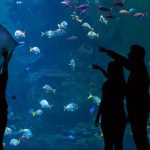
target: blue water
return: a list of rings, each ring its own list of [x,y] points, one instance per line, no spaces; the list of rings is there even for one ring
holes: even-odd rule
[[[118,11],[123,8],[117,7],[113,8],[113,13],[116,17],[116,19],[109,20],[107,25],[98,21],[101,13],[106,14],[96,9],[98,5],[102,5],[112,7],[113,0],[88,0],[90,8],[85,14],[80,15],[80,12],[76,11],[77,15],[85,22],[89,23],[96,33],[99,33],[99,38],[91,39],[87,36],[88,31],[83,28],[81,23],[76,20],[72,20],[71,16],[75,10],[75,7],[88,2],[85,0],[71,0],[73,7],[66,7],[61,4],[61,0],[20,0],[21,4],[16,4],[17,0],[1,0],[0,5],[1,8],[0,23],[8,29],[13,36],[16,30],[26,31],[26,37],[17,41],[25,41],[25,46],[16,48],[9,65],[9,79],[7,89],[7,98],[9,106],[9,118],[8,127],[12,129],[12,134],[4,136],[5,150],[65,150],[88,150],[92,149],[97,150],[103,149],[104,144],[103,139],[100,135],[102,129],[94,127],[94,121],[98,106],[91,101],[87,99],[90,91],[94,95],[101,97],[101,88],[105,79],[103,75],[91,69],[91,63],[97,63],[106,69],[108,62],[112,59],[99,53],[96,45],[101,45],[114,50],[126,56],[131,44],[141,44],[146,49],[147,55],[145,59],[149,72],[150,66],[148,65],[150,61],[149,41],[150,29],[149,31],[150,21],[149,13],[144,19],[132,16],[135,14],[119,14]],[[149,0],[140,0],[134,1],[126,0],[123,9],[128,10],[133,7],[139,12],[148,12],[150,8],[150,4]],[[68,25],[64,35],[51,38],[41,37],[41,32],[58,29],[57,25],[63,21],[67,21]],[[19,139],[23,135],[19,133],[20,129],[30,129],[32,132],[32,138],[21,140],[19,145],[15,146],[10,145],[10,139]],[[129,124],[127,126],[124,141],[124,146],[126,150],[133,150],[135,149]],[[79,107],[76,111],[72,112],[64,111],[64,106],[72,102],[76,103]],[[45,99],[53,106],[51,110],[42,108],[38,102],[43,99]],[[56,89],[56,94],[43,92],[42,87],[47,84]],[[30,109],[41,109],[44,113],[40,116],[33,117],[29,112]],[[30,53],[29,48],[35,46],[39,47],[41,51],[38,55]],[[68,65],[73,58],[76,65],[74,70]],[[128,77],[128,72],[125,71],[126,77]],[[11,96],[16,96],[16,99],[12,99]],[[74,39],[69,39],[73,36]]]

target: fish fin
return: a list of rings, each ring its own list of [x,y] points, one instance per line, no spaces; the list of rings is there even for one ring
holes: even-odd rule
[[[88,99],[92,99],[93,97],[93,96],[90,92],[88,98]]]
[[[91,28],[92,31],[94,31],[94,28]]]
[[[41,37],[42,37],[46,34],[44,32],[41,32]]]

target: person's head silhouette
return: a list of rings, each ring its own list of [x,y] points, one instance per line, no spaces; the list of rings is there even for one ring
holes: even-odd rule
[[[133,62],[143,61],[145,56],[145,50],[142,46],[138,45],[131,45],[130,50],[131,48],[131,50],[128,55],[128,59]]]

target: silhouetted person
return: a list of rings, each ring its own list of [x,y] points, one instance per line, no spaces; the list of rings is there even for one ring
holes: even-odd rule
[[[150,109],[149,85],[149,77],[147,69],[144,62],[145,52],[144,48],[138,45],[134,45],[130,46],[131,50],[128,55],[128,59],[110,50],[108,50],[102,47],[100,47],[99,51],[101,52],[105,52],[111,57],[123,66],[130,71],[130,73],[127,84],[126,89],[126,99],[127,103],[128,119],[131,125],[131,127],[135,144],[136,144],[137,150],[150,150],[149,141],[148,142],[147,131],[147,125]]]
[[[1,68],[0,69],[0,150],[3,150],[3,136],[4,138],[5,129],[7,125],[7,109],[8,107],[5,94],[6,88],[8,77],[8,61],[9,63],[8,51],[6,49],[2,49],[1,54],[3,56],[4,60],[4,62]]]
[[[93,65],[93,69],[98,69],[104,74],[107,79],[104,83],[102,89],[102,97],[95,122],[95,125],[98,127],[100,115],[101,117],[101,123],[102,131],[104,136],[105,150],[113,150],[113,146],[115,149],[116,150],[123,150],[123,139],[126,123],[126,118],[124,109],[124,105],[123,101],[125,96],[125,82],[124,78],[123,69],[121,65],[114,61],[113,61],[109,63],[108,68],[108,72],[107,72],[103,69],[100,67],[96,65]]]

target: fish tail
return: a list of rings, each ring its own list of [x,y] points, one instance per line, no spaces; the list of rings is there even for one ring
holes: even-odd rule
[[[81,18],[80,23],[83,23],[83,19],[82,20]]]
[[[66,111],[66,106],[64,106],[64,111]]]
[[[23,35],[24,38],[26,36],[26,32],[24,30]]]
[[[55,95],[56,93],[56,89],[52,89],[52,91]]]
[[[36,114],[36,112],[32,112],[32,113],[33,118]]]
[[[42,37],[46,34],[44,32],[41,32],[41,37]]]
[[[30,53],[32,51],[32,47],[30,47]]]
[[[17,140],[20,142],[22,138],[22,136]]]
[[[57,25],[60,30],[61,26],[61,25],[59,24]]]
[[[99,32],[97,35],[97,38],[99,38]]]
[[[53,106],[54,105],[49,105],[49,109],[51,109]]]
[[[88,99],[92,99],[93,97],[93,96],[90,92],[88,98]]]

